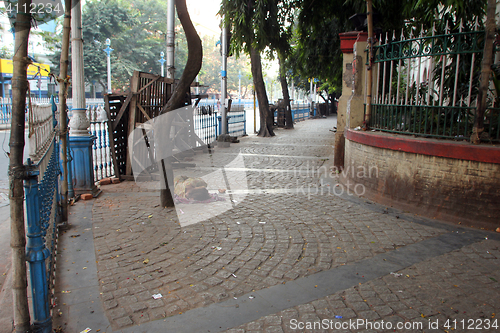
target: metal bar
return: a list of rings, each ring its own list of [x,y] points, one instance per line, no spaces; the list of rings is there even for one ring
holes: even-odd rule
[[[376,99],[379,95],[380,77],[381,73],[380,68],[380,62],[378,62],[377,67],[377,76],[376,89],[375,93]],[[379,38],[380,42],[382,40],[381,36],[380,34]]]
[[[392,85],[393,69],[394,65],[392,59],[390,62],[390,68],[389,85],[388,100],[389,104],[391,101]],[[391,53],[394,54],[394,44],[392,44],[391,47]],[[395,38],[394,31],[392,39],[394,40]]]
[[[407,82],[406,83],[405,102],[405,103],[403,104],[408,105],[409,94],[410,84],[411,79],[410,78],[411,60],[411,58],[407,58],[408,63],[407,68],[407,73],[406,78]],[[412,37],[412,32],[410,32],[410,40]],[[410,44],[410,50],[411,48],[411,42]]]
[[[454,88],[453,101],[452,106],[455,106],[457,97],[458,81],[459,74],[460,60],[460,53],[461,35],[457,35],[458,40],[454,42],[457,45],[458,51],[456,58],[455,73]],[[461,21],[459,31],[461,33],[463,28],[462,21],[461,19]]]
[[[497,129],[496,136],[493,138],[497,141],[499,141],[500,137],[500,113],[498,109],[496,109],[497,119]],[[493,108],[492,111],[493,113]]]
[[[441,106],[443,105],[442,101],[443,99],[444,79],[445,69],[447,61],[447,59],[446,55],[442,55],[441,58],[441,64],[442,64],[440,88],[439,95],[439,101],[438,105]],[[447,39],[445,38],[444,37],[443,50],[447,50]],[[445,30],[445,34],[447,34],[449,30],[448,23],[447,21]]]
[[[434,57],[432,56],[435,45],[435,24],[434,22],[432,29],[431,53],[431,54],[430,58],[429,56],[430,66],[428,74],[428,88],[427,101],[427,105],[431,105],[431,96],[433,95],[434,87]]]
[[[382,88],[382,103],[389,103],[389,101],[385,102],[386,100],[385,92],[386,82],[386,74],[387,70],[386,65],[387,67],[387,62],[385,61],[381,64],[383,64],[383,69]],[[385,45],[388,45],[388,35],[386,31]],[[384,49],[387,50],[387,48]]]
[[[420,93],[421,67],[422,57],[418,57],[418,66],[416,82],[416,105],[419,105]],[[423,52],[423,27],[422,25],[421,29],[419,42],[417,42],[419,50],[418,49],[418,54],[422,54]]]

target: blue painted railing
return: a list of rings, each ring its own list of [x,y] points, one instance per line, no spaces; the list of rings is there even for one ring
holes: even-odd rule
[[[51,288],[53,281],[56,243],[57,239],[57,222],[59,215],[59,207],[58,178],[60,174],[59,157],[59,146],[56,140],[56,130],[57,122],[55,117],[56,105],[52,99],[52,118],[53,130],[48,133],[45,139],[48,144],[42,145],[47,148],[43,154],[38,154],[39,158],[34,162],[29,158],[27,162],[27,176],[24,182],[27,219],[27,243],[26,256],[30,270],[30,282],[32,293],[33,323],[36,332],[52,333],[52,319],[50,313]]]
[[[295,104],[297,105],[292,105],[292,118],[293,122],[295,122],[307,119],[310,117],[310,108],[309,104]],[[275,123],[277,123],[278,113],[278,111],[274,111],[274,119]],[[316,113],[315,112],[314,110],[314,116]]]
[[[246,114],[245,109],[241,111],[232,111],[228,113],[226,117],[227,123],[228,134],[232,136],[244,136],[246,133]],[[217,115],[218,123],[218,130],[217,132],[220,136],[222,125],[221,127],[222,117]]]
[[[221,134],[221,116],[213,109],[215,109],[211,104],[198,108],[199,112],[193,117],[195,132],[202,141],[206,144],[210,144],[216,140],[217,136]],[[240,111],[232,111],[227,114],[228,130],[228,134],[234,136],[241,136],[246,135],[246,113],[244,109]]]
[[[310,110],[309,105],[305,104],[306,105],[302,105],[292,106],[292,115],[293,121],[299,121],[307,119],[310,117]]]

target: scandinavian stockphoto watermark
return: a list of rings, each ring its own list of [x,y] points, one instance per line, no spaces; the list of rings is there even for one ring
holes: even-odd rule
[[[362,196],[365,192],[364,184],[354,183],[349,179],[371,178],[378,177],[378,169],[374,167],[348,167],[342,170],[325,166],[326,158],[302,157],[301,163],[293,162],[294,156],[285,156],[269,161],[270,156],[266,155],[243,153],[238,149],[213,148],[204,144],[197,134],[199,124],[194,122],[197,110],[190,105],[161,115],[137,125],[128,138],[128,153],[136,183],[141,187],[156,190],[169,189],[174,200],[181,226],[193,224],[221,214],[239,205],[248,194],[272,194],[303,195],[310,199],[318,195],[351,195]],[[184,161],[196,151],[203,151],[203,162],[191,163]],[[347,179],[342,183],[338,182],[339,176]],[[290,162],[300,166],[289,167]],[[279,160],[289,159],[280,165]],[[271,168],[277,162],[276,169]]]
[[[354,179],[359,180],[373,178],[378,178],[379,171],[377,166],[351,166],[341,169],[323,164],[324,160],[313,162],[307,161],[298,167],[287,169],[259,169],[256,162],[249,169],[254,175],[252,177],[262,179],[261,186],[263,189],[272,188],[274,193],[285,193],[290,195],[297,194],[301,194],[307,196],[310,200],[314,195],[357,196],[363,196],[366,192],[366,186],[361,182],[352,181]],[[280,179],[279,184],[274,179]],[[343,179],[342,183],[339,179]]]

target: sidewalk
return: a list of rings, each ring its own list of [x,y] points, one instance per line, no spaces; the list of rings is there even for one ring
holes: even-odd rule
[[[63,332],[80,332],[88,328],[93,332],[349,332],[426,332],[435,327],[441,332],[454,330],[466,332],[470,319],[485,332],[497,331],[492,324],[500,325],[495,314],[500,312],[500,238],[498,234],[423,219],[371,203],[348,193],[325,170],[329,170],[333,150],[335,118],[300,121],[294,130],[277,130],[276,138],[247,137],[225,149],[215,149],[216,154],[199,154],[193,157],[194,168],[179,171],[191,176],[210,175],[217,167],[230,165],[223,173],[227,179],[232,171],[245,174],[243,190],[227,189],[224,202],[207,204],[212,207],[229,204],[229,209],[195,223],[186,218],[212,211],[201,206],[184,204],[170,210],[159,208],[159,193],[144,184],[126,182],[102,187],[103,194],[94,200],[77,202],[70,210],[69,227],[61,233],[58,248],[56,299],[53,326]],[[239,157],[244,161],[244,167],[233,164]],[[210,193],[218,189],[209,185]]]

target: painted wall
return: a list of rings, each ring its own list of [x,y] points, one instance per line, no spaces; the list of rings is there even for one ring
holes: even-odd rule
[[[365,143],[355,142],[361,140],[349,140],[347,135],[345,146],[345,166],[343,183],[350,181],[352,187],[356,184],[362,184],[366,190],[364,196],[377,202],[413,213],[421,215],[464,225],[494,229],[500,226],[500,163],[483,162],[413,153],[402,150],[377,147]],[[484,149],[485,159],[490,158],[492,153],[500,157],[500,147],[491,147],[490,151]],[[417,147],[422,148],[421,140],[417,140]],[[435,143],[443,140],[428,140]],[[411,137],[405,138],[410,141],[415,139]],[[358,186],[357,192],[361,191]]]

